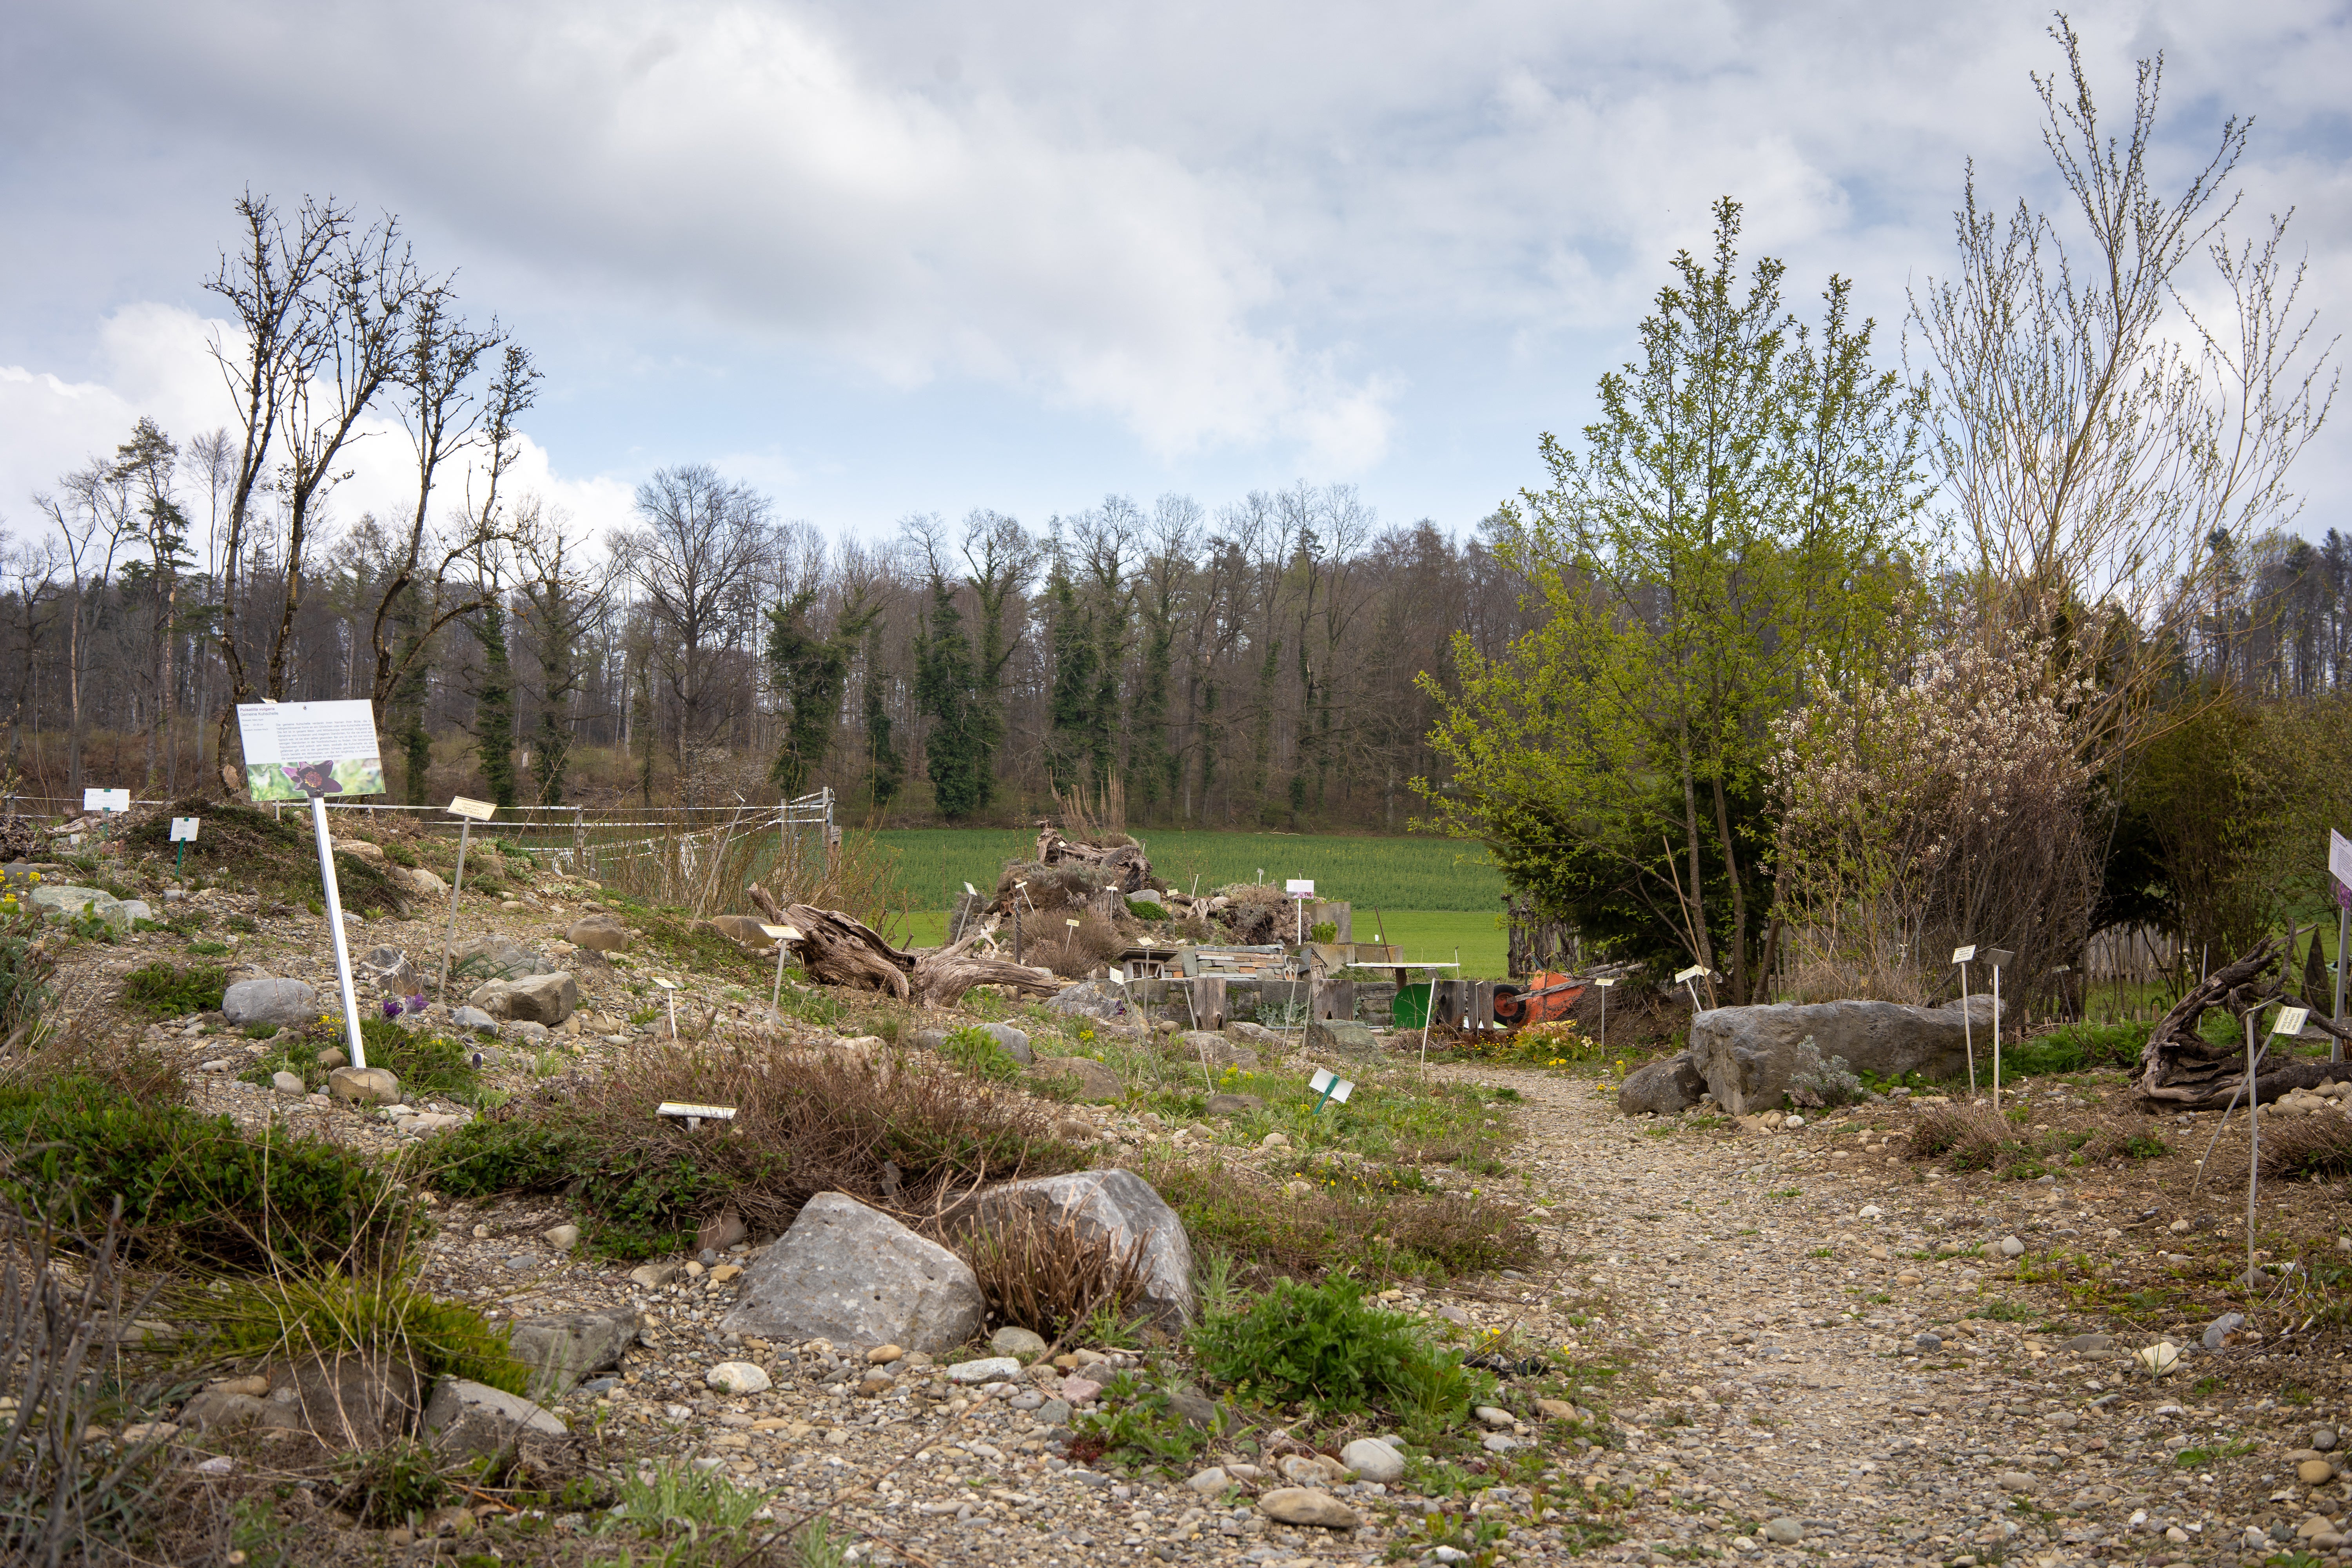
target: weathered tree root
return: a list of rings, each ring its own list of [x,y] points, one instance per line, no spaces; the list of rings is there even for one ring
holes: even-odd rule
[[[2211,973],[2169,1010],[2152,1030],[2141,1058],[2137,1088],[2144,1110],[2219,1110],[2243,1100],[2245,1051],[2242,1042],[2221,1045],[2206,1040],[2197,1030],[2202,1013],[2219,1005],[2241,1019],[2250,1011],[2274,1002],[2304,1005],[2280,981],[2263,978],[2279,962],[2281,948],[2274,938],[2265,938],[2244,956]],[[2265,1104],[2296,1088],[2310,1088],[2334,1079],[2352,1080],[2352,1061],[2299,1063],[2256,1074],[2254,1081],[2255,1100]],[[2308,1025],[2344,1040],[2352,1034],[2314,1010]],[[2266,1043],[2257,1047],[2258,1068]]]

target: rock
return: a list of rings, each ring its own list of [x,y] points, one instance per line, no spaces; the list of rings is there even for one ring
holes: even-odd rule
[[[952,1363],[945,1371],[950,1383],[966,1385],[1014,1379],[1022,1373],[1021,1363],[1013,1356],[1002,1355]]]
[[[1509,1411],[1488,1405],[1482,1405],[1475,1408],[1473,1414],[1475,1419],[1490,1428],[1508,1430],[1517,1426],[1517,1419]]]
[[[1138,1012],[1127,997],[1124,987],[1107,981],[1089,981],[1066,987],[1044,1004],[1050,1010],[1066,1015],[1082,1016],[1132,1027],[1138,1021]]]
[[[2325,1485],[2332,1479],[2335,1474],[2335,1467],[2331,1461],[2324,1458],[2302,1460],[2296,1467],[2297,1480],[2305,1486],[2315,1487]]]
[[[634,1314],[616,1311],[587,1311],[519,1321],[510,1329],[509,1350],[533,1372],[530,1392],[542,1402],[561,1397],[589,1374],[616,1366],[624,1352],[636,1339],[637,1328]]]
[[[1229,1039],[1263,1049],[1279,1049],[1284,1044],[1283,1037],[1272,1030],[1252,1022],[1237,1021],[1226,1025],[1223,1032]]]
[[[977,1026],[995,1039],[1002,1050],[1018,1063],[1027,1066],[1035,1059],[1026,1033],[1010,1025],[1002,1023],[985,1023]]]
[[[1674,1115],[1696,1105],[1708,1086],[1687,1049],[1676,1056],[1646,1064],[1627,1075],[1616,1099],[1621,1113],[1628,1116],[1643,1114]]]
[[[238,1028],[257,1025],[295,1027],[314,1020],[320,1013],[317,992],[310,985],[293,979],[258,977],[233,983],[225,989],[222,1011],[228,1024]]]
[[[739,1213],[731,1206],[722,1209],[719,1215],[703,1222],[697,1232],[696,1251],[724,1251],[747,1239],[749,1231]]]
[[[657,1289],[673,1281],[681,1271],[681,1266],[674,1262],[642,1265],[632,1270],[628,1277],[632,1282],[648,1289]]]
[[[1318,1050],[1349,1056],[1367,1057],[1378,1053],[1378,1044],[1369,1026],[1350,1020],[1314,1020],[1306,1026],[1305,1046],[1309,1052]]]
[[[425,897],[445,897],[449,891],[449,884],[430,869],[415,868],[404,872],[404,880],[410,891]]]
[[[2021,1257],[2027,1249],[2020,1238],[2012,1234],[2002,1237],[1998,1246],[1998,1249],[2001,1256],[2011,1258]]]
[[[474,990],[467,1000],[494,1018],[533,1022],[550,1026],[560,1026],[577,1010],[579,996],[576,980],[568,971],[529,975],[518,979],[488,981]]]
[[[203,1431],[226,1430],[247,1426],[286,1428],[299,1427],[302,1423],[299,1410],[290,1405],[276,1404],[250,1393],[215,1384],[190,1396],[179,1414],[179,1424]],[[266,1380],[253,1379],[260,1383],[267,1388]]]
[[[634,939],[628,928],[615,917],[600,913],[585,916],[572,922],[565,931],[565,939],[575,946],[600,952],[614,952],[626,949]]]
[[[1964,1019],[1958,1005],[1933,1008],[1875,1001],[1842,1001],[1823,1004],[1720,1007],[1696,1015],[1691,1022],[1689,1053],[1717,1103],[1735,1115],[1779,1104],[1787,1091],[1801,1043],[1812,1039],[1822,1060],[1841,1056],[1852,1069],[1895,1079],[1915,1071],[1930,1078],[1954,1078],[1967,1072]],[[1971,998],[1973,1026],[1979,1036],[1989,1037],[1992,1016],[1990,997]]]
[[[295,1096],[305,1095],[308,1091],[307,1083],[301,1075],[287,1070],[279,1070],[272,1074],[272,1087],[278,1093]]]
[[[2061,1350],[2078,1354],[2104,1354],[2112,1350],[2116,1342],[2114,1336],[2102,1333],[2084,1333],[2072,1337],[2061,1345]]]
[[[1047,1342],[1031,1330],[1016,1326],[1008,1326],[998,1331],[990,1338],[991,1348],[1002,1356],[1012,1356],[1024,1363],[1032,1361],[1044,1354],[1048,1348]]]
[[[66,884],[42,883],[34,887],[27,900],[30,908],[47,914],[69,916],[90,915],[119,928],[128,928],[131,921],[122,903],[101,889]]]
[[[401,1089],[396,1077],[387,1069],[373,1068],[334,1068],[329,1075],[329,1092],[334,1099],[355,1104],[392,1104],[400,1100]]]
[[[1097,1102],[1120,1100],[1126,1097],[1125,1086],[1113,1071],[1099,1062],[1088,1058],[1066,1056],[1037,1058],[1029,1070],[1036,1076],[1057,1076],[1075,1079],[1077,1085],[1076,1097],[1081,1100]]]
[[[154,912],[152,907],[146,900],[139,899],[121,900],[120,910],[122,923],[133,925],[142,921],[153,921]]]
[[[423,988],[423,982],[404,951],[391,945],[378,945],[353,963],[354,978],[381,984],[389,993],[403,997],[419,993]]]
[[[1884,1217],[1884,1211],[1874,1204],[1865,1205],[1857,1211],[1857,1218],[1868,1221],[1874,1221]]]
[[[499,1021],[482,1008],[462,1005],[452,1012],[452,1025],[458,1029],[489,1033],[498,1032]]]
[[[1245,1094],[1219,1093],[1209,1096],[1204,1107],[1204,1114],[1214,1117],[1223,1117],[1253,1113],[1264,1110],[1264,1101],[1260,1096]]]
[[[1480,1447],[1487,1452],[1501,1454],[1514,1451],[1525,1446],[1518,1439],[1505,1432],[1489,1432],[1481,1438]]]
[[[1256,1050],[1234,1042],[1222,1034],[1202,1030],[1181,1032],[1175,1046],[1189,1058],[1204,1063],[1213,1071],[1221,1072],[1229,1068],[1245,1071],[1256,1071],[1260,1064]]]
[[[1770,1520],[1763,1525],[1760,1532],[1767,1541],[1780,1544],[1795,1543],[1802,1539],[1804,1531],[1802,1524],[1798,1519],[1783,1516]]]
[[[2201,1343],[2206,1350],[2221,1349],[2234,1331],[2243,1327],[2246,1321],[2242,1313],[2231,1310],[2213,1321],[2203,1332]]]
[[[2313,1449],[2321,1453],[2331,1453],[2338,1446],[2339,1435],[2336,1429],[2329,1426],[2320,1426],[2313,1429],[2307,1445]]]
[[[756,1364],[739,1361],[718,1363],[705,1375],[706,1385],[730,1395],[741,1396],[766,1391],[772,1386],[768,1373]],[[887,1374],[869,1373],[869,1377],[879,1374],[887,1379]]]
[[[1571,1402],[1552,1398],[1539,1398],[1535,1401],[1535,1407],[1538,1415],[1548,1419],[1571,1420],[1577,1418],[1577,1408]]]
[[[1278,1474],[1297,1485],[1311,1487],[1344,1484],[1349,1478],[1348,1467],[1321,1454],[1287,1456],[1279,1459],[1275,1467]]]
[[[1194,1474],[1185,1483],[1188,1488],[1204,1496],[1215,1496],[1222,1493],[1233,1483],[1226,1470],[1221,1467],[1212,1467]]]
[[[1277,1131],[1266,1133],[1260,1141],[1260,1147],[1266,1150],[1286,1149],[1291,1146],[1286,1134]]]
[[[2016,1492],[2026,1492],[2034,1489],[2034,1478],[2028,1472],[2011,1469],[1998,1472],[1994,1479],[1997,1485],[2004,1491]]]
[[[1916,1337],[1915,1343],[1922,1352],[1931,1353],[1942,1348],[1943,1341],[1939,1336],[1932,1332],[1922,1332]]]
[[[822,1337],[844,1347],[891,1343],[931,1353],[962,1343],[981,1329],[986,1305],[972,1270],[956,1255],[841,1193],[824,1193],[808,1201],[783,1238],[765,1250],[746,1272],[738,1303],[721,1321],[721,1331],[798,1341]]]
[[[501,1032],[503,1036],[515,1041],[519,1047],[541,1047],[554,1033],[543,1024],[529,1021],[510,1021],[506,1024]]]
[[[445,1378],[437,1384],[425,1412],[423,1428],[436,1450],[450,1458],[496,1455],[526,1436],[561,1439],[567,1430],[558,1417],[530,1400],[464,1379]]]
[[[348,1065],[348,1058],[341,1048],[329,1047],[317,1052],[314,1058],[315,1064],[330,1070]]]
[[[885,1365],[902,1360],[906,1352],[896,1344],[886,1344],[875,1347],[866,1352],[866,1360],[871,1365]]]
[[[1327,1492],[1316,1488],[1291,1487],[1269,1490],[1259,1499],[1258,1509],[1268,1518],[1279,1523],[1296,1526],[1311,1526],[1340,1531],[1355,1531],[1362,1522],[1355,1511]]]
[[[1192,1387],[1177,1386],[1169,1390],[1170,1407],[1187,1424],[1196,1428],[1213,1431],[1222,1430],[1224,1423],[1218,1405]]]
[[[2179,1362],[2180,1354],[2178,1347],[2168,1341],[2160,1341],[2156,1343],[2134,1352],[2135,1358],[2153,1374],[2161,1375],[2174,1369]]]
[[[414,1367],[395,1357],[335,1357],[306,1356],[278,1372],[271,1403],[285,1402],[323,1445],[338,1451],[372,1448],[408,1430],[421,1404],[422,1386]]]
[[[1048,1426],[1062,1426],[1067,1424],[1073,1413],[1071,1403],[1065,1399],[1056,1398],[1046,1401],[1041,1405],[1036,1414],[1036,1418],[1041,1424]]]
[[[1192,1253],[1181,1219],[1149,1184],[1129,1171],[1111,1169],[1026,1179],[985,1189],[959,1210],[982,1226],[1000,1222],[1018,1209],[1055,1226],[1074,1216],[1079,1238],[1088,1243],[1106,1240],[1118,1256],[1135,1251],[1145,1280],[1138,1306],[1171,1332],[1189,1323],[1193,1314]]]
[[[1341,1463],[1363,1480],[1391,1484],[1402,1480],[1405,1462],[1391,1446],[1369,1438],[1358,1438],[1344,1446],[1339,1456]]]
[[[1099,1396],[1103,1385],[1089,1379],[1076,1377],[1066,1378],[1061,1386],[1063,1396],[1075,1405],[1085,1405]]]

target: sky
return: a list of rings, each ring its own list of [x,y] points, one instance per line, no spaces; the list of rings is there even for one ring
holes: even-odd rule
[[[1676,248],[1706,247],[1715,197],[1745,203],[1745,248],[1787,261],[1790,302],[1807,314],[1831,272],[1851,277],[1888,363],[1901,363],[1906,294],[1950,268],[1953,215],[1969,166],[1994,206],[2055,195],[2030,73],[2063,68],[2037,5],[1760,4],[1150,5],[511,3],[86,0],[16,9],[0,41],[0,526],[37,529],[31,496],[151,416],[179,437],[232,420],[208,344],[222,331],[208,279],[247,187],[292,208],[308,194],[398,216],[421,261],[531,349],[546,378],[517,477],[592,531],[626,523],[633,488],[656,467],[709,461],[832,534],[882,538],[908,514],[997,509],[1034,526],[1118,494],[1189,493],[1210,507],[1298,480],[1352,483],[1384,521],[1466,529],[1540,473],[1537,437],[1590,419],[1596,377],[1622,359]],[[2158,184],[2168,190],[2204,162],[2227,115],[2256,117],[2238,227],[2291,207],[2323,338],[2352,318],[2352,17],[2343,5],[2189,0],[2074,10],[2110,120],[2127,112],[2134,58],[2166,55]],[[397,511],[413,486],[404,436],[382,421],[356,448],[334,515]],[[2339,420],[2304,458],[2305,532],[2346,525],[2352,454]]]

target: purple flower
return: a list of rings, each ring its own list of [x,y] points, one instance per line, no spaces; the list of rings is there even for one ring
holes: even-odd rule
[[[394,1019],[401,1016],[404,1008],[399,999],[386,998],[382,1005],[383,1016],[388,1019]]]
[[[420,992],[405,999],[405,1011],[412,1015],[420,1015],[427,1005],[426,996]]]

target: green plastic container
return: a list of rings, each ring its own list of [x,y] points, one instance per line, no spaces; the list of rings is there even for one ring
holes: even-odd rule
[[[1394,996],[1391,1012],[1392,1026],[1402,1031],[1422,1029],[1427,1022],[1430,1003],[1431,984],[1427,982],[1400,987]]]

